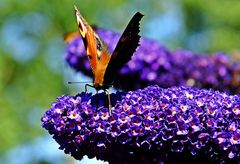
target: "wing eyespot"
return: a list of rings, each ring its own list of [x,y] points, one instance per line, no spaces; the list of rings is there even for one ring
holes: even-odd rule
[[[95,36],[96,40],[96,43],[97,55],[98,60],[100,60],[101,56],[101,51],[102,53],[103,47],[102,42],[99,37]]]
[[[98,51],[102,51],[103,47],[102,48],[101,42],[97,36],[96,38],[96,46]]]

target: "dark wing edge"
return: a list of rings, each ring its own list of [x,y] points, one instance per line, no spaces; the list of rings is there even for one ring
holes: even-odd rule
[[[140,31],[140,21],[144,15],[139,12],[137,12],[132,18],[129,23],[125,29],[116,46],[111,57],[105,72],[104,79],[104,84],[109,86],[112,85],[113,82],[115,77],[118,72],[127,62],[131,60],[131,58],[139,45],[140,37],[139,33]]]

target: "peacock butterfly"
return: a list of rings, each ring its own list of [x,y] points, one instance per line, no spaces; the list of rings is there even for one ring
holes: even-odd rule
[[[93,74],[93,86],[86,84],[85,89],[88,86],[94,87],[97,91],[102,89],[108,93],[109,107],[110,105],[110,98],[109,93],[107,89],[112,85],[116,76],[118,72],[127,62],[131,60],[131,58],[139,45],[140,38],[139,31],[140,33],[139,25],[141,20],[143,16],[139,11],[134,15],[125,29],[116,46],[111,56],[107,46],[102,39],[98,36],[87,22],[80,13],[76,6],[74,5],[76,18],[80,34],[82,38]],[[76,32],[65,37],[65,41],[67,42],[71,39],[68,39],[77,36]]]

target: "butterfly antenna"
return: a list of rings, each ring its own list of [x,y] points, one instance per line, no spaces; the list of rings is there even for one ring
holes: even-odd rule
[[[69,81],[68,84],[72,84],[83,83],[93,83],[91,82],[75,82]]]

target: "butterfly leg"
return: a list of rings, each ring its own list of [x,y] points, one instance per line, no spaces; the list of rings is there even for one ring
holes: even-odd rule
[[[87,92],[87,87],[92,87],[93,88],[95,87],[89,84],[86,84],[85,87],[85,92]]]
[[[108,99],[108,104],[109,106],[108,107],[110,116],[112,112],[111,103],[111,99],[110,94],[108,89],[103,90],[107,93]]]

